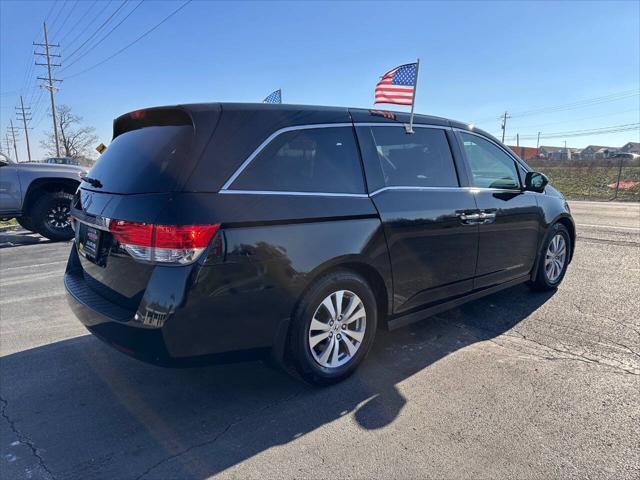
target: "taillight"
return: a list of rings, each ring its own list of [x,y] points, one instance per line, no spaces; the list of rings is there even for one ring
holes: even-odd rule
[[[166,263],[188,264],[194,262],[207,247],[219,228],[219,224],[201,225],[158,225],[118,220],[111,220],[109,224],[109,230],[128,253],[137,260]]]

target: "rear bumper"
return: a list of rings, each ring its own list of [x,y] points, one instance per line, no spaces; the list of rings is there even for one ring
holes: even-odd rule
[[[163,319],[161,326],[153,327],[144,324],[136,318],[136,311],[128,310],[106,299],[91,288],[80,265],[74,244],[64,278],[67,301],[72,311],[91,333],[116,349],[128,355],[148,363],[170,367],[184,367],[216,363],[226,363],[259,359],[269,355],[272,345],[257,345],[252,348],[235,348],[233,344],[233,332],[229,332],[231,339],[225,340],[225,334],[219,326],[228,324],[220,319],[209,323],[206,337],[203,341],[202,324],[190,321],[190,307],[177,309]],[[153,302],[145,295],[138,310]]]

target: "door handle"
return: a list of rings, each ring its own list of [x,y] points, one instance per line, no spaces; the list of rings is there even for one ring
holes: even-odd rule
[[[486,211],[482,210],[479,215],[480,215],[478,224],[479,223],[484,224],[489,224],[494,222],[496,217],[496,215],[495,211]]]
[[[457,215],[462,223],[466,225],[476,225],[480,219],[482,214],[478,213],[472,213],[458,212]]]
[[[489,224],[494,222],[496,217],[495,210],[485,211],[486,210],[482,210],[473,213],[461,212],[457,212],[456,214],[462,223],[466,225],[470,225]]]

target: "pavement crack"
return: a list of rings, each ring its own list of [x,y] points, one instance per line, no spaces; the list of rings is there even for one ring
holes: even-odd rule
[[[181,456],[186,454],[195,449],[205,446],[214,444],[232,428],[248,419],[269,409],[288,402],[302,394],[306,390],[302,390],[279,401],[273,402],[262,407],[257,410],[235,420],[229,423],[217,434],[214,437],[202,442],[190,446],[177,453],[168,456],[162,459],[148,468],[138,476],[137,476],[135,480],[140,480],[162,465]]]
[[[33,441],[19,431],[15,423],[9,416],[6,410],[8,406],[8,401],[1,396],[0,397],[1,410],[0,414],[6,421],[19,442],[29,448],[32,454],[37,460],[39,466],[44,471],[46,479],[55,480],[55,477],[51,471],[47,466],[37,447],[35,445]]]

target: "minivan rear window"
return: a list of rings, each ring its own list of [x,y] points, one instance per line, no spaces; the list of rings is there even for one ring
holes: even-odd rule
[[[280,134],[259,153],[232,184],[231,188],[235,190],[309,192],[363,194],[365,190],[362,167],[352,127],[329,127],[321,128],[298,129]]]
[[[193,140],[193,127],[188,125],[177,126],[151,126],[122,133],[117,136],[88,173],[89,177],[98,181],[101,186],[97,187],[84,182],[83,187],[103,192],[123,194],[168,192],[175,189],[178,181],[186,169],[191,169],[194,161],[188,154]]]

